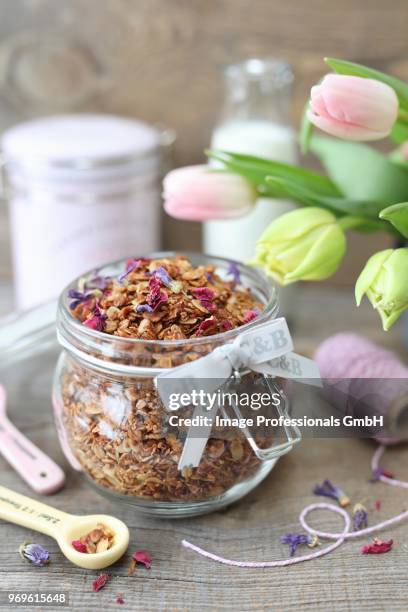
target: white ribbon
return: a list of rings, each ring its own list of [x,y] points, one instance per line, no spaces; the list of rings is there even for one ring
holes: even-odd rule
[[[171,410],[170,396],[175,388],[167,383],[174,378],[178,395],[191,394],[198,389],[202,390],[206,393],[213,393],[229,379],[234,372],[247,369],[266,375],[297,379],[308,384],[321,385],[319,368],[315,362],[293,352],[293,343],[285,318],[279,318],[272,321],[256,326],[237,336],[232,343],[218,347],[204,357],[172,369],[157,376],[156,381],[157,389],[162,401],[168,410]],[[203,438],[194,438],[188,433],[178,466],[180,470],[187,466],[198,467],[212,427],[202,428]],[[206,411],[207,416],[213,417],[219,407],[215,405],[211,411]],[[193,415],[202,414],[202,407],[198,406]]]

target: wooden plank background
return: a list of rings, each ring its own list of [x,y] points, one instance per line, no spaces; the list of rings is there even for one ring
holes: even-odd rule
[[[49,113],[71,111],[100,111],[138,117],[151,122],[158,122],[176,129],[178,137],[174,152],[175,165],[193,163],[202,159],[202,151],[208,144],[222,97],[220,70],[226,63],[254,56],[274,56],[287,58],[294,67],[296,78],[294,91],[293,120],[297,124],[310,87],[324,72],[323,55],[340,56],[391,71],[397,76],[408,78],[408,3],[404,0],[291,0],[73,0],[64,3],[50,0],[2,0],[0,7],[0,130],[20,120]],[[200,229],[198,225],[176,222],[166,219],[163,224],[163,240],[166,248],[200,248]],[[349,282],[375,246],[385,244],[377,237],[352,242],[353,247],[338,281]],[[0,203],[0,278],[10,275],[8,226],[5,205]]]

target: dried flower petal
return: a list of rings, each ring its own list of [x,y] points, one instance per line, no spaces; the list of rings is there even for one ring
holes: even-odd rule
[[[227,272],[228,275],[233,276],[234,287],[235,286],[241,283],[241,278],[239,268],[236,262],[230,262]]]
[[[374,469],[370,481],[372,483],[379,481],[381,476],[388,477],[386,478],[394,479],[395,475],[391,472],[380,467],[376,467],[378,468]]]
[[[231,322],[227,320],[224,320],[220,322],[220,327],[224,329],[225,331],[229,331],[229,330],[233,329],[233,326]]]
[[[152,564],[152,558],[150,554],[146,551],[142,550],[140,550],[133,553],[132,558],[137,563],[143,564],[147,569],[150,569]]]
[[[48,550],[41,546],[41,545],[29,542],[24,542],[19,548],[19,552],[21,557],[25,560],[30,562],[36,566],[44,566],[50,562],[50,554]]]
[[[106,573],[101,573],[92,583],[92,587],[94,592],[97,592],[104,588],[109,579],[109,575]]]
[[[218,321],[216,317],[213,316],[201,322],[197,330],[196,334],[197,336],[201,336],[205,334],[207,332],[211,330],[218,325]]]
[[[93,294],[91,293],[86,293],[78,291],[72,289],[68,291],[68,297],[72,299],[71,303],[70,304],[70,309],[74,310],[78,305],[85,303],[89,300],[93,298]]]
[[[353,511],[353,523],[354,531],[359,531],[363,529],[368,527],[368,514],[366,509],[360,502],[354,506]]]
[[[145,312],[149,313],[153,313],[154,311],[154,309],[150,306],[147,304],[141,304],[136,307],[136,312],[139,313],[143,313]]]
[[[325,480],[322,485],[316,485],[313,491],[315,495],[319,495],[331,498],[336,500],[339,502],[340,506],[345,507],[349,505],[350,501],[346,494],[342,490],[336,486],[329,480]]]
[[[197,288],[193,288],[191,291],[196,298],[200,301],[200,304],[210,312],[212,313],[216,311],[217,309],[216,305],[213,302],[215,295],[214,291],[209,288],[205,287],[201,287]]]
[[[125,602],[124,598],[121,596],[117,596],[116,601],[117,604],[123,605]]]
[[[129,577],[132,576],[136,568],[137,562],[136,564],[136,560],[132,558],[128,569],[128,575]]]
[[[103,331],[105,326],[106,317],[107,316],[103,314],[98,306],[95,306],[93,313],[89,318],[84,321],[84,325],[92,329],[99,331]]]
[[[133,271],[140,266],[142,262],[147,261],[143,259],[128,259],[126,263],[126,265],[125,272],[121,274],[118,278],[119,282],[123,282],[128,275]]]
[[[244,313],[244,323],[248,323],[258,317],[260,313],[259,309],[255,308],[257,309],[247,310]]]
[[[161,266],[157,268],[152,272],[152,276],[154,276],[159,279],[162,283],[164,285],[167,287],[171,287],[172,282],[173,282],[166,269],[162,266]]]
[[[376,500],[374,503],[375,508],[378,512],[381,509],[382,503],[380,500]]]
[[[75,540],[71,542],[71,544],[74,549],[81,553],[88,553],[86,545],[79,540]]]
[[[149,282],[149,292],[146,299],[147,304],[137,306],[136,311],[140,313],[141,312],[147,312],[151,313],[155,311],[160,305],[168,300],[168,296],[165,292],[161,291],[161,282],[159,278],[152,276]]]
[[[364,546],[361,550],[362,554],[381,554],[389,552],[392,548],[393,544],[393,540],[386,541],[382,541],[376,538],[375,538],[372,543]]]
[[[310,547],[314,547],[318,545],[319,542],[317,537],[312,535],[302,534],[289,533],[281,536],[281,543],[289,545],[290,557],[294,555],[298,546],[306,545]]]

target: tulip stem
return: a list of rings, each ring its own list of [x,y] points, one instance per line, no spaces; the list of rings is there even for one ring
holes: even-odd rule
[[[399,108],[398,113],[398,119],[404,121],[404,122],[408,122],[408,111],[403,109]]]
[[[357,228],[361,226],[369,224],[372,225],[374,230],[374,225],[378,225],[379,230],[384,228],[380,222],[362,217],[352,216],[347,215],[338,219],[338,223],[343,230],[347,230]]]

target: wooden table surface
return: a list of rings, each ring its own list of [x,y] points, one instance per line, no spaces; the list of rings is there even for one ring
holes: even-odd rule
[[[267,480],[240,502],[222,511],[198,518],[178,520],[148,519],[140,516],[131,508],[107,501],[89,488],[79,475],[69,469],[59,448],[51,415],[50,381],[57,352],[0,372],[0,378],[9,392],[9,414],[14,423],[36,444],[63,466],[67,474],[67,483],[63,491],[42,500],[71,513],[110,513],[127,522],[131,533],[130,553],[110,569],[113,578],[99,594],[92,591],[92,581],[97,573],[75,567],[65,560],[53,540],[0,521],[0,590],[64,590],[70,593],[70,610],[92,610],[102,607],[106,610],[280,610],[346,610],[405,611],[408,607],[408,527],[406,523],[388,530],[382,535],[395,541],[393,551],[385,555],[361,555],[360,549],[370,538],[348,542],[326,557],[287,568],[249,569],[223,566],[181,547],[184,538],[222,556],[242,560],[273,560],[287,557],[288,551],[279,541],[281,535],[288,532],[299,532],[298,515],[305,505],[318,500],[312,493],[314,484],[328,478],[341,486],[355,502],[363,500],[369,510],[371,525],[408,508],[407,491],[368,482],[370,475],[370,460],[375,446],[374,442],[354,439],[308,439],[279,461]],[[293,326],[296,349],[309,351],[323,338],[333,331],[353,328],[397,347],[400,330],[396,329],[386,336],[381,334],[376,318],[368,307],[358,312],[353,306],[350,294],[343,290],[311,289],[307,286],[298,293],[296,322]],[[38,568],[23,563],[16,551],[23,540],[33,540],[46,546],[51,551],[52,561],[48,567]],[[384,463],[402,478],[408,478],[406,449],[402,446],[390,450]],[[137,549],[147,549],[154,558],[151,570],[140,567],[131,578],[126,575],[131,552]],[[0,457],[1,484],[37,498]],[[312,522],[332,531],[342,529],[341,520],[330,513],[313,516]],[[3,289],[0,293],[2,311],[6,310],[7,296]],[[119,594],[126,600],[122,607],[115,602]],[[374,510],[374,500],[382,501],[381,510]]]

